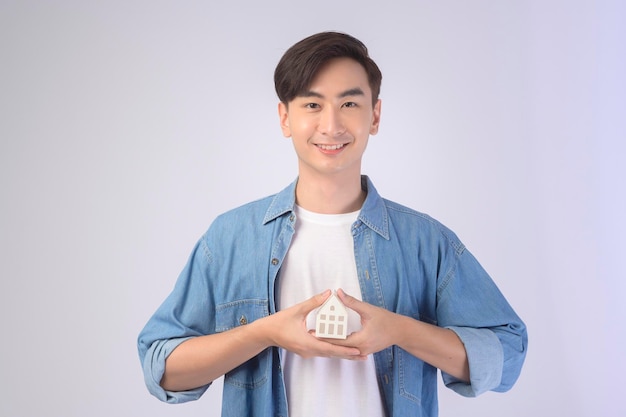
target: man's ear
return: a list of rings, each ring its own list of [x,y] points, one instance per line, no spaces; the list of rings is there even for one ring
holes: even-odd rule
[[[372,122],[370,128],[370,133],[371,135],[375,135],[378,133],[380,121],[381,107],[381,101],[382,100],[378,99],[373,109]]]
[[[278,111],[279,115],[280,125],[283,135],[287,138],[291,138],[291,131],[289,125],[288,106],[284,103],[279,101],[278,106]]]

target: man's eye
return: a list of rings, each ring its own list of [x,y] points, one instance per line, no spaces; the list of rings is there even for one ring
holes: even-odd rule
[[[353,102],[347,102],[342,106],[350,108],[353,107],[357,107],[357,103]]]
[[[306,105],[305,103],[305,108],[310,109],[315,109],[319,108],[319,105],[316,103],[307,103]]]

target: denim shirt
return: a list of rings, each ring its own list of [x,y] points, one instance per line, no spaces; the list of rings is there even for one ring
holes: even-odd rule
[[[519,374],[527,351],[527,334],[525,326],[485,271],[452,231],[430,217],[380,197],[370,180],[363,175],[362,184],[367,196],[357,220],[353,225],[354,252],[363,301],[424,322],[453,330],[464,344],[469,362],[471,380],[468,384],[442,372],[445,385],[464,396],[475,396],[490,390],[503,392],[511,388]],[[166,358],[178,345],[189,338],[225,331],[275,313],[275,284],[294,232],[295,181],[280,193],[242,206],[219,216],[196,245],[173,290],[149,321],[139,336],[138,347],[147,386],[150,392],[162,401],[177,403],[198,399],[211,384],[184,392],[164,391],[159,384],[164,372]],[[388,416],[434,416],[438,415],[436,369],[397,346],[392,346],[374,354],[378,384]],[[222,416],[288,416],[288,410],[278,348],[271,347],[224,375]]]

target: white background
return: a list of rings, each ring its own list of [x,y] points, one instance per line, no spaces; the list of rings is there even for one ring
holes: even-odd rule
[[[626,305],[624,151],[626,107],[625,4],[619,1],[314,1],[39,1],[0,0],[0,311],[2,318],[0,352],[1,416],[218,416],[222,384],[214,386],[197,402],[174,406],[160,403],[146,392],[135,347],[136,335],[172,287],[195,242],[218,213],[279,190],[296,177],[296,162],[290,142],[280,135],[272,74],[284,50],[305,36],[324,30],[343,30],[363,40],[383,71],[381,132],[371,140],[364,167],[384,196],[431,214],[453,229],[484,265],[529,327],[530,340],[527,362],[517,385],[507,394],[488,393],[477,399],[466,399],[441,388],[440,416],[624,416],[623,391]]]

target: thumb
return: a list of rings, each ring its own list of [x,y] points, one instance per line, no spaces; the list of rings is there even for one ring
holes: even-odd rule
[[[308,314],[311,311],[317,308],[323,304],[330,295],[331,293],[330,288],[320,293],[315,295],[302,303],[302,307],[304,312]]]
[[[365,312],[363,308],[365,305],[365,303],[359,300],[354,297],[349,295],[343,291],[340,287],[337,291],[337,295],[345,306],[350,309],[356,312],[360,315],[363,315]]]

